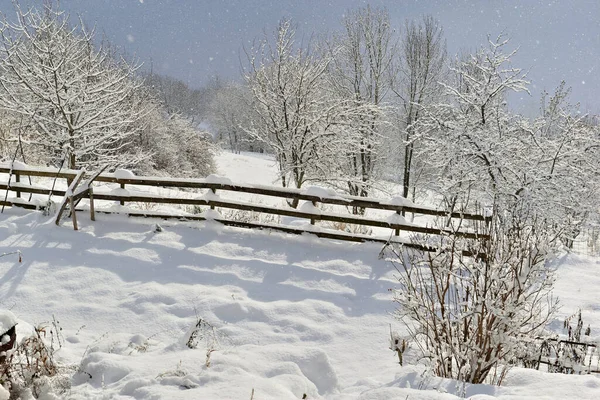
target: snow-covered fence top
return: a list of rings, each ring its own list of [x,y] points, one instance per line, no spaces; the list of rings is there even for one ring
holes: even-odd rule
[[[306,219],[312,224],[301,228],[270,224],[227,220],[218,214],[185,214],[161,213],[149,211],[142,212],[130,210],[125,213],[131,216],[140,216],[164,218],[183,218],[191,220],[213,219],[228,225],[275,229],[291,233],[311,232],[321,237],[358,241],[378,241],[382,242],[390,240],[389,235],[379,237],[371,235],[352,234],[338,231],[328,232],[315,226],[315,221],[323,221],[393,229],[397,237],[400,231],[434,235],[445,234],[459,235],[470,238],[483,238],[487,236],[467,229],[455,230],[421,226],[407,222],[400,213],[404,212],[441,217],[486,222],[488,217],[478,214],[454,212],[419,206],[403,198],[382,199],[357,197],[338,193],[330,189],[315,187],[304,189],[297,189],[232,183],[229,179],[212,175],[203,179],[191,179],[135,176],[128,171],[119,170],[114,173],[102,173],[94,181],[119,184],[121,189],[112,190],[108,192],[96,191],[93,196],[95,200],[117,201],[122,205],[128,202],[171,204],[215,207]],[[21,198],[21,193],[44,195],[65,196],[65,190],[24,183],[21,176],[57,178],[73,180],[78,171],[45,167],[36,167],[18,163],[0,163],[0,173],[10,174],[13,178],[8,182],[0,182],[0,190],[8,190],[16,192],[16,198],[11,198],[9,202],[4,202],[0,198],[0,205],[12,205],[35,209],[40,207],[41,201],[26,201]],[[225,191],[275,197],[285,199],[296,199],[306,201],[304,205],[296,209],[290,207],[272,206],[221,198],[216,191]],[[317,203],[332,205],[369,209],[393,211],[392,215],[383,219],[368,218],[363,216],[326,212],[316,207]],[[135,190],[140,186],[187,189],[209,189],[203,196],[193,198],[178,196],[167,196]]]

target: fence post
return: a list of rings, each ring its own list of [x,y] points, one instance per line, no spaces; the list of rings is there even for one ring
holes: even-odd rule
[[[120,186],[121,189],[125,189],[125,184],[123,183],[121,183]],[[120,205],[123,206],[124,206],[125,203],[124,200],[120,200]]]
[[[88,189],[89,202],[90,210],[90,217],[91,221],[95,221],[95,209],[94,202],[93,189],[90,182],[90,185]]]
[[[400,230],[401,229],[397,228],[395,230],[395,236],[399,236],[400,234]],[[396,214],[402,216],[403,216],[403,209],[402,211],[400,210],[396,210]]]
[[[313,225],[315,225],[315,218],[311,218],[310,220],[310,224]],[[317,202],[313,200],[312,203],[313,207],[316,207]]]
[[[15,175],[15,181],[16,183],[20,183],[20,176],[17,172]],[[21,197],[21,193],[18,189],[16,192],[16,197],[19,198]]]
[[[78,230],[78,226],[75,208],[75,201],[73,200],[73,196],[71,195],[69,199],[70,207],[71,208],[72,220],[74,230]]]
[[[210,208],[211,210],[215,210],[215,207],[209,199]],[[216,195],[216,189],[214,188],[212,188],[210,189],[213,194]]]

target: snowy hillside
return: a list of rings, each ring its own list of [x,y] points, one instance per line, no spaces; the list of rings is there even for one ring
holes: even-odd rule
[[[32,327],[56,319],[61,327],[62,347],[56,355],[71,379],[71,388],[57,398],[86,399],[361,399],[365,400],[430,399],[595,399],[600,396],[599,375],[569,376],[519,368],[512,369],[503,387],[480,385],[465,387],[448,380],[423,376],[421,366],[399,366],[397,357],[389,348],[390,329],[402,330],[391,314],[395,307],[389,290],[395,286],[394,267],[378,258],[380,245],[356,244],[223,227],[215,223],[167,222],[102,215],[94,223],[82,214],[80,231],[73,231],[69,224],[57,228],[49,217],[17,209],[7,209],[0,217],[0,254],[21,250],[22,263],[16,254],[0,257],[0,300],[2,308],[11,310],[18,318],[17,335],[31,334]],[[558,275],[556,290],[563,307],[552,328],[561,333],[562,319],[581,308],[585,323],[591,325],[593,338],[600,339],[600,302],[596,293],[600,283],[597,257],[566,255],[557,261]],[[219,173],[237,182],[272,184],[277,180],[272,159],[262,156],[222,154],[218,161]]]

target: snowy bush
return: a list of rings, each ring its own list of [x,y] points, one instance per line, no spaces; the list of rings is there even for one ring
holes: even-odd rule
[[[146,128],[143,133],[142,146],[145,152],[149,153],[150,157],[142,162],[137,168],[138,172],[142,174],[159,175],[165,175],[177,177],[204,177],[214,172],[216,168],[214,159],[217,149],[211,142],[209,135],[196,129],[190,120],[178,114],[168,115],[158,108],[148,116]]]
[[[525,217],[525,212],[502,213],[498,212],[488,228],[490,240],[475,240],[449,236],[440,236],[436,246],[438,251],[429,253],[422,251],[388,247],[393,257],[392,261],[398,271],[399,286],[393,297],[399,306],[395,316],[407,325],[412,338],[436,375],[471,383],[489,382],[500,384],[523,339],[537,337],[555,310],[556,302],[549,294],[553,281],[553,275],[546,262],[552,251],[546,233],[538,228],[535,219]],[[422,240],[420,244],[433,244]]]
[[[18,342],[12,350],[7,351],[6,357],[0,364],[0,383],[10,395],[10,398],[39,398],[43,396],[51,399],[53,393],[61,393],[68,389],[70,385],[68,375],[62,373],[61,368],[56,362],[54,356],[56,351],[62,347],[62,338],[58,321],[54,320],[51,323],[34,328],[33,334],[24,338]],[[0,388],[0,399],[9,397],[2,397],[4,393]]]
[[[372,149],[378,136],[374,130],[382,110],[378,105],[338,94],[328,74],[334,58],[317,50],[298,48],[295,28],[289,19],[282,19],[272,40],[267,35],[248,52],[248,68],[245,74],[245,80],[250,92],[249,97],[253,116],[251,125],[245,128],[245,133],[252,139],[264,144],[275,156],[283,187],[301,188],[305,183],[313,181],[331,181],[340,175],[341,166],[347,164],[344,160],[345,155],[363,152],[363,161],[374,159]],[[357,180],[362,184],[371,179],[372,165],[356,167],[363,172]],[[289,205],[295,209],[298,205],[298,200],[294,198]]]

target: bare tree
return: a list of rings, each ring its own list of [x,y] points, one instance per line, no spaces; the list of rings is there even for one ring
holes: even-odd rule
[[[343,20],[343,31],[334,36],[330,48],[334,61],[331,66],[333,79],[337,90],[342,96],[361,102],[379,106],[383,105],[390,91],[397,48],[397,39],[391,26],[388,13],[383,9],[374,9],[369,6],[347,13]],[[349,149],[347,154],[348,190],[351,195],[367,196],[373,182],[375,168],[378,162],[378,147],[382,141],[380,127],[383,116],[382,112],[364,115],[365,120],[355,128],[356,132],[350,133],[360,138],[355,148]]]
[[[133,144],[141,127],[146,111],[141,107],[142,99],[135,94],[141,83],[134,77],[137,67],[125,61],[112,58],[107,50],[95,47],[94,31],[87,30],[81,22],[71,26],[69,16],[47,7],[42,10],[32,9],[25,12],[16,4],[17,18],[15,22],[9,22],[5,16],[0,26],[1,41],[0,48],[0,108],[32,120],[36,128],[33,140],[50,154],[50,162],[58,162],[67,152],[68,167],[73,168],[84,166],[94,167],[99,164],[124,165],[129,166],[134,165],[144,157]]]
[[[378,113],[377,108],[356,99],[337,96],[332,89],[328,73],[331,57],[298,45],[295,41],[295,31],[289,20],[283,20],[280,24],[273,44],[266,37],[248,56],[250,69],[245,78],[251,93],[254,114],[253,125],[245,129],[249,135],[269,146],[276,157],[283,186],[300,188],[306,182],[312,180],[325,181],[339,169],[338,155],[347,153],[349,146],[357,146],[353,137],[340,138],[341,129],[357,125],[359,130],[366,127],[365,115]],[[289,205],[296,207],[299,201],[295,200]]]
[[[218,91],[222,89],[224,85],[221,80],[217,77],[201,88],[192,88],[186,83],[175,78],[150,72],[144,75],[144,84],[152,90],[163,108],[170,114],[179,114],[188,118],[194,123],[198,123],[209,114],[209,105]]]
[[[430,16],[424,16],[421,21],[407,21],[402,39],[398,76],[394,86],[394,91],[399,98],[403,117],[403,137],[404,147],[403,170],[403,197],[408,198],[414,176],[413,172],[414,166],[413,160],[416,137],[415,130],[418,121],[422,114],[422,108],[430,104],[441,96],[441,88],[439,83],[442,79],[446,60],[446,44],[443,38],[443,31],[438,22]]]
[[[249,96],[250,94],[246,86],[232,82],[223,86],[217,90],[209,106],[209,114],[208,118],[219,139],[227,142],[227,145],[231,151],[238,154],[244,149],[248,149],[252,144],[253,140],[248,137],[244,127],[251,127],[251,109]],[[252,150],[258,150],[253,147]]]
[[[508,41],[501,37],[475,53],[457,61],[450,71],[450,82],[442,84],[445,96],[442,102],[433,103],[422,109],[422,114],[417,121],[420,141],[419,156],[428,160],[430,188],[443,195],[451,208],[456,206],[460,196],[463,208],[474,191],[478,191],[477,199],[482,200],[485,195],[490,203],[497,193],[508,188],[504,179],[514,176],[511,165],[515,157],[524,154],[524,144],[519,138],[520,126],[517,119],[508,112],[505,95],[509,91],[527,91],[527,82],[522,70],[510,66],[510,60],[514,52],[504,53]]]
[[[518,160],[512,159],[513,166],[520,162],[519,171],[523,171],[514,181],[512,190],[516,196],[527,196],[536,204],[540,213],[546,220],[548,229],[553,232],[566,245],[570,247],[589,217],[597,212],[597,197],[599,189],[597,181],[598,171],[600,167],[600,136],[598,127],[591,124],[587,116],[579,113],[577,107],[569,103],[569,91],[563,81],[552,96],[542,95],[541,115],[532,121],[524,119],[520,125],[522,129],[520,140],[528,145],[525,152]]]

